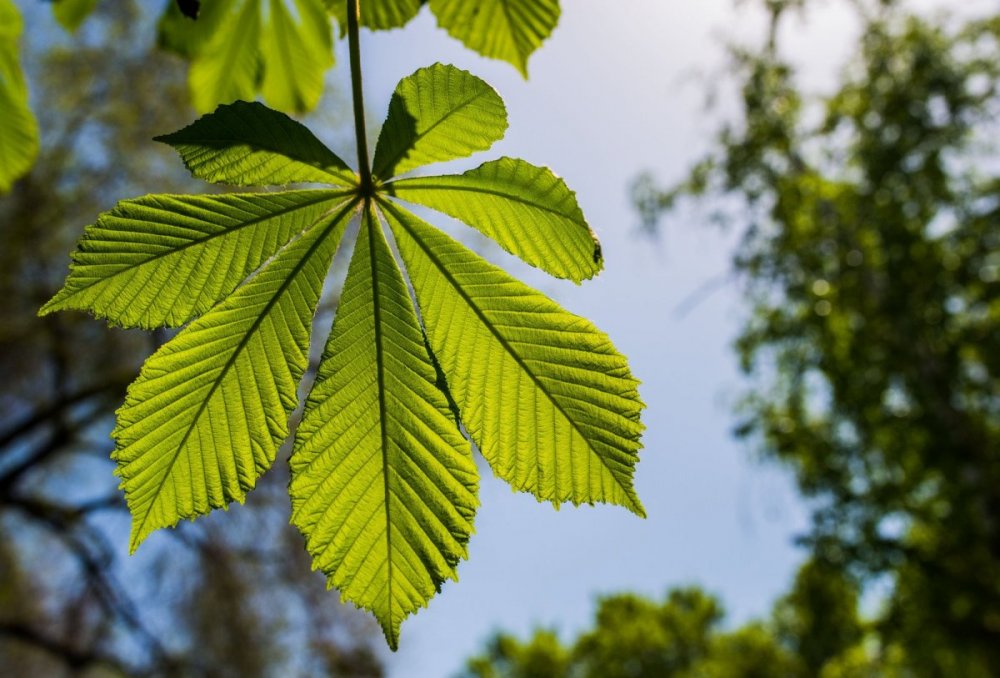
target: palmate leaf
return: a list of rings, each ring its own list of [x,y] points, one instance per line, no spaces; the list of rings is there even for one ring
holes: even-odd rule
[[[345,283],[336,320],[298,430],[291,465],[292,522],[302,530],[315,563],[348,600],[375,612],[393,649],[397,645],[400,622],[427,602],[447,577],[456,578],[455,564],[465,556],[476,505],[477,473],[468,443],[453,422],[444,394],[436,386],[436,376],[405,282],[372,211],[367,211]]]
[[[27,172],[33,164],[38,151],[38,135],[37,124],[29,106],[27,86],[19,63],[18,45],[23,26],[19,12],[11,0],[0,0],[0,194],[6,192],[14,181]]]
[[[546,502],[614,503],[644,515],[632,484],[642,428],[637,383],[606,335],[403,209],[402,198],[453,215],[493,238],[505,249],[557,276],[580,282],[601,269],[600,248],[571,191],[551,170],[503,157],[460,175],[401,179],[398,175],[426,164],[463,157],[490,147],[506,131],[505,109],[497,94],[477,77],[441,64],[417,71],[399,84],[374,155],[375,180],[368,186],[303,126],[259,104],[235,103],[159,140],[175,147],[194,174],[210,181],[238,184],[321,182],[336,188],[211,196],[151,196],[122,202],[85,230],[65,286],[40,312],[81,308],[125,326],[188,325],[148,360],[117,416],[115,460],[133,519],[132,550],[154,530],[241,500],[276,458],[306,364],[312,318],[328,267],[352,213],[364,214],[337,314],[290,455],[292,520],[303,533],[314,562],[347,599],[375,613],[393,649],[403,620],[429,601],[465,557],[477,503],[477,475],[463,427],[501,478]],[[385,217],[407,272],[402,271],[386,238]]]
[[[605,502],[619,504],[640,515],[645,514],[631,484],[643,425],[638,421],[642,405],[625,358],[616,351],[607,336],[586,320],[568,313],[542,294],[525,286],[449,237],[396,206],[385,204],[385,211],[416,294],[430,342],[462,415],[463,423],[495,472],[516,489],[530,491],[541,500],[580,503]]]
[[[314,108],[322,94],[324,73],[333,65],[332,28],[322,0],[205,0],[197,20],[188,19],[172,2],[161,20],[159,30],[159,44],[192,59],[189,77],[192,100],[196,109],[203,112],[211,110],[221,103],[253,99],[258,89],[267,102],[281,110],[304,112]]]

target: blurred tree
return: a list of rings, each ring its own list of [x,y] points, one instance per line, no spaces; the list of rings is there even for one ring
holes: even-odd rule
[[[153,19],[133,1],[107,0],[77,38],[69,41],[50,28],[32,32],[26,57],[44,138],[38,164],[0,202],[0,418],[0,675],[194,675],[217,676],[296,675],[379,676],[383,670],[370,642],[371,624],[326,593],[323,578],[308,571],[299,535],[288,523],[285,465],[277,464],[248,503],[248,510],[183,525],[134,559],[125,559],[129,519],[112,473],[110,432],[113,412],[146,355],[165,337],[107,329],[104,323],[73,313],[39,320],[36,310],[59,286],[80,226],[119,199],[143,193],[152,185],[164,192],[197,190],[169,149],[150,143],[152,134],[179,129],[191,118],[182,63],[150,51]]]
[[[782,52],[786,10],[811,3],[767,0],[771,29],[762,47],[733,50],[735,73],[742,92],[742,120],[723,129],[716,152],[697,166],[685,183],[665,191],[647,177],[635,186],[636,201],[649,228],[684,195],[739,208],[722,216],[746,227],[734,260],[752,310],[737,344],[743,368],[758,386],[744,401],[739,434],[757,439],[764,454],[789,466],[816,509],[808,543],[823,566],[888,589],[886,606],[876,625],[886,673],[904,657],[908,675],[1000,676],[1000,179],[996,146],[1000,93],[1000,14],[927,20],[888,0],[852,2],[862,27],[858,55],[831,96],[814,101],[799,91],[794,62]],[[784,629],[834,624],[846,635],[806,633],[820,643],[795,647],[811,670],[855,638],[857,629],[838,620],[853,613],[833,603],[848,597],[833,593],[821,617],[793,619]],[[801,595],[812,596],[809,580],[820,574],[800,574]],[[846,658],[840,665],[847,674],[863,665]]]
[[[539,630],[526,643],[502,632],[488,642],[484,653],[469,660],[465,675],[471,678],[802,678],[818,676],[845,676],[882,675],[883,662],[865,646],[861,623],[855,612],[858,594],[836,571],[825,577],[822,565],[810,561],[804,566],[791,593],[777,605],[773,622],[752,622],[733,631],[722,630],[723,611],[717,600],[696,588],[672,590],[661,603],[627,593],[600,599],[593,626],[564,646],[555,631]],[[841,613],[825,617],[828,604]]]

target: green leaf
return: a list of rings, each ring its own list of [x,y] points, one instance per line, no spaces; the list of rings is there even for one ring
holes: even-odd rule
[[[399,207],[382,202],[415,292],[432,350],[448,379],[449,389],[461,411],[463,423],[497,475],[508,481],[515,489],[532,492],[539,500],[580,503],[604,502],[622,505],[640,516],[645,515],[632,483],[643,427],[638,418],[643,405],[625,358],[616,351],[607,336],[586,320],[565,311],[547,297],[517,281],[449,237]]]
[[[427,352],[408,290],[373,212],[369,211],[362,226],[342,294],[336,320],[299,428],[291,461],[292,522],[302,530],[315,564],[341,592],[343,597],[375,613],[393,650],[397,647],[401,620],[425,605],[447,578],[457,578],[455,566],[465,553],[475,511],[478,476],[468,443],[452,420],[446,398],[436,385],[436,371]]]
[[[180,325],[204,313],[224,298],[295,236],[330,214],[345,198],[344,191],[316,190],[277,193],[198,196],[155,195],[121,202],[111,211],[101,215],[96,223],[86,228],[77,250],[64,288],[40,310],[40,315],[67,309],[87,310],[120,326],[149,328]]]
[[[360,25],[373,30],[387,30],[401,27],[407,24],[419,11],[425,0],[363,0],[360,4]],[[343,35],[347,32],[347,0],[325,0],[325,5],[337,21]]]
[[[389,192],[403,199],[436,209],[462,221],[495,240],[507,251],[559,278],[566,278],[578,283],[597,275],[603,264],[600,245],[595,234],[588,225],[573,193],[562,180],[548,169],[534,166],[522,160],[501,158],[459,175],[401,179],[388,185]]]
[[[376,146],[372,170],[375,176],[385,180],[426,164],[466,157],[478,151],[487,150],[504,135],[507,128],[506,110],[500,96],[487,83],[467,72],[448,65],[436,64],[419,70],[400,81],[391,99],[388,114]]]
[[[11,0],[0,0],[0,194],[6,192],[14,181],[31,169],[38,151],[38,133],[37,124],[29,106],[27,86],[20,65],[18,55],[18,45],[23,26],[19,12]]]
[[[95,9],[97,0],[56,0],[53,5],[53,12],[55,17],[62,27],[70,32],[74,32],[81,26],[83,22]]]
[[[255,102],[249,103],[241,101],[219,107],[214,113],[204,116],[183,130],[154,139],[176,148],[193,176],[212,182],[244,186],[279,185],[294,183],[330,183],[343,186],[356,185],[356,174],[304,126],[285,115]]]
[[[463,426],[501,478],[552,503],[616,503],[644,515],[632,484],[642,429],[637,383],[606,335],[395,205],[394,196],[429,206],[467,222],[530,263],[579,283],[600,270],[600,250],[571,190],[552,171],[505,157],[460,175],[383,181],[423,164],[463,157],[490,147],[506,130],[506,111],[497,94],[479,79],[454,67],[438,65],[416,72],[398,85],[375,155],[376,182],[363,188],[356,174],[300,124],[258,103],[235,102],[160,140],[176,148],[195,177],[238,185],[331,183],[336,189],[207,196],[151,196],[122,202],[86,229],[65,286],[41,311],[86,309],[121,325],[148,327],[191,323],[147,361],[117,415],[115,461],[133,520],[132,551],[153,531],[243,499],[271,464],[288,431],[288,421],[307,362],[312,317],[329,267],[353,209],[364,199],[366,210],[336,318],[297,435],[291,462],[292,521],[302,531],[314,563],[347,598],[374,613],[394,649],[403,619],[427,603],[465,556],[476,510],[478,477]],[[419,314],[378,219],[379,208],[386,211],[419,306]],[[275,3],[269,16],[277,35],[292,36],[280,23],[293,21]],[[227,13],[251,6],[246,0],[221,0]]]
[[[207,113],[221,103],[253,99],[259,88],[268,103],[279,109],[300,112],[314,109],[322,93],[324,74],[333,63],[331,23],[321,0],[215,0],[206,4],[197,21],[190,20],[171,4],[158,27],[160,44],[192,59],[189,80],[193,103],[197,110]]]
[[[272,465],[278,448],[288,434],[287,418],[297,404],[296,389],[307,365],[312,319],[328,268],[354,207],[353,200],[328,219],[317,222],[273,259],[268,266],[217,307],[190,325],[147,360],[138,379],[131,385],[112,435],[118,445],[113,455],[133,520],[130,550],[134,551],[150,532],[244,499],[260,475]]]
[[[258,0],[218,0],[226,4],[226,14],[220,18],[218,26],[198,49],[189,71],[189,81],[192,103],[198,112],[206,112],[215,108],[217,104],[254,98],[262,66],[259,51],[261,21]]]
[[[261,92],[264,98],[275,108],[302,112],[313,109],[322,95],[326,70],[333,66],[332,35],[329,18],[318,0],[295,0],[292,10],[285,0],[270,0],[270,30],[264,33],[262,47],[264,70]]]
[[[512,64],[527,78],[527,59],[553,31],[560,17],[559,0],[430,0],[430,6],[440,25],[453,37],[461,41],[469,48],[487,57],[504,60]]]

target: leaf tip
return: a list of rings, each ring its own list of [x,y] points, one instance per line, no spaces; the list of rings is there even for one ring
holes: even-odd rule
[[[39,308],[37,312],[37,317],[45,317],[56,311],[61,310],[58,300],[59,295],[58,294],[51,299]]]
[[[133,520],[129,543],[128,551],[130,556],[135,554],[138,549],[148,535],[143,530],[142,524],[135,515],[133,516]]]

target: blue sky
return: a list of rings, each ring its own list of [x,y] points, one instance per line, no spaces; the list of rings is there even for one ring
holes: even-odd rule
[[[484,468],[480,508],[468,561],[459,567],[460,583],[448,583],[428,608],[403,624],[400,651],[388,659],[390,676],[423,678],[450,675],[497,628],[525,635],[538,626],[553,627],[568,635],[589,625],[597,595],[628,590],[659,597],[672,586],[696,583],[721,596],[732,624],[767,614],[774,599],[786,590],[803,553],[792,540],[808,526],[808,512],[787,473],[755,461],[751,447],[732,438],[732,403],[744,387],[731,345],[746,310],[735,283],[716,290],[681,318],[675,310],[706,284],[726,273],[737,233],[722,233],[701,214],[684,211],[668,221],[658,242],[639,236],[627,186],[641,170],[649,170],[665,181],[682,177],[686,168],[707,149],[720,120],[733,111],[731,93],[721,86],[718,107],[707,112],[704,95],[725,70],[724,41],[762,36],[760,14],[730,0],[629,0],[620,3],[566,0],[558,29],[529,62],[530,79],[525,81],[508,65],[476,57],[437,28],[429,11],[402,31],[362,35],[370,125],[380,121],[396,81],[421,66],[440,61],[466,68],[491,83],[506,100],[511,124],[505,141],[461,167],[505,154],[550,166],[574,189],[590,222],[602,239],[607,267],[600,277],[579,287],[547,278],[495,250],[487,254],[609,333],[641,379],[647,429],[635,484],[650,516],[643,521],[616,507],[553,508],[512,492]],[[830,85],[852,53],[854,26],[844,3],[818,3],[818,10],[789,22],[784,43],[801,68],[805,91],[818,94]],[[918,0],[909,4],[922,10],[982,11],[990,0],[965,0],[960,9],[939,0]],[[344,52],[333,83],[346,83]]]
[[[803,553],[791,541],[807,524],[807,512],[786,473],[753,461],[751,449],[731,438],[731,404],[744,386],[730,345],[746,312],[735,283],[718,289],[681,318],[675,309],[705,284],[726,273],[736,233],[721,233],[696,212],[680,213],[667,222],[659,241],[641,237],[627,187],[639,172],[648,169],[664,180],[681,178],[686,167],[708,148],[713,130],[729,110],[724,87],[718,109],[704,109],[705,91],[724,69],[723,38],[759,36],[760,16],[727,0],[626,0],[617,4],[592,0],[563,0],[563,16],[554,35],[531,60],[527,82],[510,65],[478,58],[437,28],[428,11],[403,30],[361,36],[370,126],[378,126],[397,80],[418,68],[439,61],[468,69],[491,83],[505,99],[511,120],[507,138],[488,153],[454,165],[460,169],[505,154],[552,167],[574,189],[589,220],[602,239],[607,268],[600,277],[581,286],[550,279],[494,249],[486,254],[608,332],[642,381],[647,430],[635,484],[650,516],[644,521],[617,507],[554,508],[512,491],[482,466],[481,504],[468,561],[459,566],[460,583],[448,583],[426,609],[403,624],[400,652],[388,657],[390,677],[435,678],[455,672],[495,629],[525,634],[537,626],[555,627],[567,635],[588,625],[597,595],[628,590],[659,597],[672,586],[697,583],[722,597],[733,624],[767,612],[773,600],[785,590]],[[849,53],[851,26],[844,11],[820,2],[825,8],[804,24],[793,24],[788,45],[805,65],[805,88],[820,91]],[[347,96],[346,43],[339,42],[337,66],[330,79],[334,99]],[[354,148],[344,135],[337,152],[353,160]],[[986,0],[963,0],[970,7],[986,7]],[[941,1],[923,0],[917,6],[943,6]],[[453,228],[468,241],[469,229]]]
[[[618,508],[603,506],[553,510],[484,473],[480,511],[468,561],[459,567],[460,583],[449,583],[427,609],[404,623],[400,651],[390,659],[390,676],[442,676],[455,671],[495,628],[524,633],[541,624],[570,633],[589,623],[596,595],[628,589],[659,597],[671,586],[697,582],[722,596],[734,622],[765,612],[789,582],[802,553],[792,546],[792,536],[806,525],[806,514],[784,474],[752,462],[747,448],[731,439],[730,403],[741,387],[730,345],[743,313],[737,287],[727,286],[678,319],[675,308],[708,281],[726,272],[734,238],[696,220],[671,219],[661,241],[640,237],[627,186],[639,171],[649,169],[664,179],[677,177],[707,147],[716,117],[703,111],[705,80],[723,66],[721,36],[739,27],[752,34],[752,14],[734,11],[730,1],[692,2],[641,0],[610,4],[587,0],[565,1],[559,28],[530,62],[530,80],[524,81],[512,67],[476,57],[437,29],[429,12],[402,31],[363,36],[366,96],[372,124],[380,122],[396,80],[436,60],[467,68],[495,86],[508,104],[511,125],[506,139],[489,152],[462,165],[473,165],[493,156],[510,155],[552,167],[575,190],[586,215],[603,240],[607,270],[597,279],[578,287],[546,278],[494,250],[487,253],[608,332],[643,381],[647,429],[636,484],[650,517],[643,521]],[[333,85],[345,84],[344,53]]]

